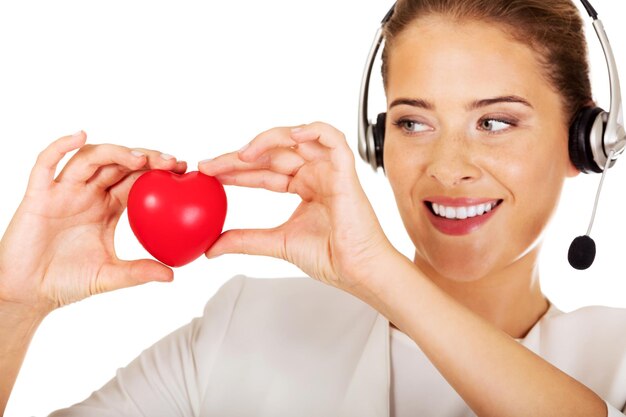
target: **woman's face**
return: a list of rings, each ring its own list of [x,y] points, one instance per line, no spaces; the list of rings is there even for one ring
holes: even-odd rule
[[[416,21],[397,37],[390,52],[387,85],[388,106],[384,158],[386,173],[394,192],[402,219],[416,248],[416,263],[424,270],[456,281],[473,281],[503,270],[528,255],[536,256],[539,238],[556,206],[565,177],[577,174],[568,157],[566,119],[559,96],[544,77],[538,59],[529,47],[516,41],[496,26],[474,21],[455,22],[439,16],[432,16]]]

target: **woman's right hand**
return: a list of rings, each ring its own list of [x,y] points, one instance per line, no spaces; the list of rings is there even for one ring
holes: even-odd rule
[[[56,308],[82,299],[95,294],[154,281],[172,281],[173,271],[159,262],[147,259],[130,261],[120,260],[114,252],[114,235],[115,227],[127,204],[128,193],[135,180],[147,169],[162,169],[184,174],[187,164],[153,150],[127,148],[111,144],[85,145],[86,133],[82,132],[58,139],[41,152],[32,170],[25,195],[0,242],[0,302],[19,308],[23,307],[37,314],[44,315]],[[79,149],[55,178],[55,169],[65,154]]]
[[[388,240],[360,183],[355,168],[354,156],[348,145],[344,134],[332,126],[320,121],[292,128],[278,127],[262,133],[240,151],[228,153],[203,162],[198,168],[202,173],[216,177],[223,184],[267,189],[276,192],[296,193],[302,200],[290,218],[280,226],[269,229],[242,229],[225,231],[207,252],[208,258],[228,253],[238,253],[271,256],[283,259],[297,266],[312,278],[346,291],[367,301],[388,285],[387,274],[390,263],[399,259],[403,262],[409,261],[397,251]]]

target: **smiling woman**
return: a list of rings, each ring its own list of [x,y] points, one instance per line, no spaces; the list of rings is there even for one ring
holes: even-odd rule
[[[587,307],[565,314],[541,291],[538,254],[547,225],[554,215],[565,180],[579,174],[568,154],[568,129],[581,108],[592,105],[582,21],[572,0],[400,0],[386,22],[383,73],[387,110],[376,159],[384,169],[412,249],[408,258],[390,242],[358,177],[353,154],[342,132],[323,122],[277,127],[259,134],[244,147],[198,163],[198,170],[227,185],[296,195],[299,204],[283,224],[270,228],[229,228],[205,254],[213,260],[231,254],[268,256],[288,261],[308,276],[290,279],[258,279],[238,276],[225,283],[206,305],[203,315],[152,345],[84,401],[53,413],[54,417],[87,415],[162,416],[342,416],[403,417],[416,415],[543,416],[623,416],[626,407],[626,310],[606,307]],[[30,341],[42,321],[52,310],[95,294],[155,281],[172,281],[173,270],[151,259],[123,260],[117,257],[112,238],[132,185],[149,168],[183,173],[188,164],[153,149],[110,145],[85,145],[86,135],[81,131],[55,141],[42,151],[33,168],[25,196],[0,242],[0,407],[4,407]]]
[[[516,281],[512,268],[527,280],[532,277],[539,247],[538,238],[555,209],[565,177],[577,174],[568,157],[566,119],[559,95],[542,73],[536,53],[529,47],[506,36],[499,27],[476,21],[457,23],[444,16],[432,15],[421,19],[394,38],[388,57],[387,95],[392,104],[387,115],[391,125],[386,132],[384,154],[386,171],[405,225],[416,247],[415,263],[439,276],[461,281],[502,281],[506,275],[511,282]],[[486,204],[484,215],[460,220],[458,215],[479,204]],[[547,308],[547,302],[535,303],[535,307],[543,307],[529,316],[530,324]],[[435,216],[430,208],[434,203],[446,209],[445,217]],[[425,106],[408,105],[403,97],[408,97]],[[513,300],[523,300],[515,291],[505,296]],[[469,84],[459,73],[473,75]]]

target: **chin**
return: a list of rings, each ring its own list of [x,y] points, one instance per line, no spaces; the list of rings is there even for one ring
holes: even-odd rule
[[[453,251],[431,250],[424,251],[416,250],[414,262],[432,281],[439,281],[443,280],[460,283],[468,283],[499,275],[508,276],[519,267],[530,272],[535,269],[539,250],[541,245],[539,240],[522,248],[509,248],[509,250],[499,251],[494,248],[474,248],[467,246],[462,250]]]
[[[447,280],[461,283],[468,282],[466,283],[478,281],[485,277],[488,273],[489,268],[485,268],[485,263],[479,264],[472,262],[470,263],[466,262],[463,264],[447,263],[443,265],[431,265],[432,271],[437,276]]]
[[[488,255],[488,251],[466,252],[462,256],[448,252],[444,253],[437,251],[433,254],[423,254],[416,250],[414,262],[427,276],[433,280],[438,280],[443,279],[460,283],[478,281],[487,276],[495,270],[502,269],[503,265],[498,265],[498,260]]]

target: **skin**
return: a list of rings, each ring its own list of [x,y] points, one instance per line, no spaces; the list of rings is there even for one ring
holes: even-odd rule
[[[542,78],[531,52],[491,26],[444,21],[418,21],[393,52],[388,96],[390,105],[396,96],[430,100],[437,110],[427,114],[433,130],[423,141],[390,126],[385,158],[387,172],[406,226],[417,247],[414,261],[403,256],[388,242],[357,178],[353,155],[343,134],[328,124],[318,122],[296,127],[278,127],[262,133],[241,150],[223,155],[199,165],[199,170],[227,184],[298,194],[303,201],[284,224],[269,230],[227,230],[207,253],[208,257],[237,253],[273,256],[294,263],[314,279],[350,293],[372,306],[413,340],[478,416],[606,416],[606,405],[596,394],[516,342],[511,336],[523,333],[547,307],[535,276],[537,241],[554,208],[564,178],[573,174],[564,149],[566,126],[549,120],[562,114],[556,95]],[[82,153],[84,137],[62,139],[45,151],[33,170],[27,196],[0,242],[0,405],[3,409],[32,335],[49,310],[98,292],[155,280],[171,280],[171,270],[148,259],[121,265],[112,252],[112,234],[130,186],[141,169],[157,167],[184,171],[173,161],[163,162],[153,150],[140,160],[131,159],[128,148],[95,146]],[[423,199],[433,195],[498,197],[504,201],[493,218],[471,237],[452,238],[438,235],[424,220]],[[511,94],[519,95],[533,105],[533,111],[511,104],[495,106],[499,113],[519,113],[521,127],[487,140],[475,121],[495,110],[491,107],[465,111],[467,102]],[[77,194],[91,194],[79,217],[45,221],[36,194],[52,207],[62,208]],[[63,237],[85,227],[102,257],[86,256],[82,246],[72,246]],[[112,163],[126,173],[117,181],[95,181],[100,187],[89,186],[89,178],[104,169]],[[13,254],[35,240],[48,243],[16,265]],[[81,147],[56,180],[51,175],[64,154]],[[416,47],[425,36],[451,41],[434,50]],[[520,298],[510,313],[492,297]],[[463,67],[465,82],[433,73],[432,67],[454,76]],[[417,109],[389,108],[390,115],[402,111],[414,114]],[[500,312],[506,318],[501,324],[495,316]],[[463,52],[469,45],[474,49],[472,55]],[[431,64],[423,71],[418,62]],[[76,287],[86,279],[88,286]],[[508,231],[502,235],[497,226]],[[486,70],[492,78],[481,75]]]
[[[277,128],[261,134],[239,152],[224,155],[200,166],[200,170],[228,184],[299,194],[304,200],[287,223],[271,230],[233,230],[226,232],[208,252],[209,258],[230,252],[274,256],[293,262],[314,278],[353,294],[373,306],[414,341],[478,416],[606,416],[606,404],[595,393],[516,342],[511,336],[521,337],[540,317],[548,306],[537,281],[536,264],[541,233],[553,212],[565,177],[577,174],[567,158],[565,123],[559,97],[541,75],[537,61],[527,47],[515,42],[497,28],[469,22],[462,24],[435,18],[417,22],[398,42],[392,55],[388,91],[390,122],[400,114],[416,116],[415,106],[391,106],[397,98],[429,100],[440,111],[419,112],[430,129],[419,139],[389,125],[384,162],[404,223],[417,248],[414,262],[397,252],[384,236],[355,176],[353,158],[342,134],[324,123],[314,123],[294,129]],[[426,222],[423,199],[434,195],[500,198],[503,202],[486,227],[462,238],[442,236]],[[487,139],[477,121],[496,112],[518,117],[517,127]],[[466,110],[468,102],[514,94],[532,106],[506,103]],[[459,67],[464,70],[463,82],[457,82]],[[422,42],[427,37],[441,44]],[[463,340],[463,349],[458,349],[458,340]]]
[[[153,150],[129,148],[110,144],[86,145],[86,134],[81,131],[73,135],[60,138],[40,153],[31,173],[25,196],[0,241],[0,416],[4,410],[30,341],[39,325],[48,314],[55,309],[95,294],[154,281],[168,282],[173,279],[172,270],[156,261],[148,259],[129,261],[120,260],[114,252],[114,229],[125,208],[129,190],[136,179],[148,169],[163,169],[183,173],[188,168],[185,163]],[[63,168],[58,176],[54,177],[56,166],[65,154],[79,149]]]
[[[556,207],[565,177],[578,174],[568,157],[566,124],[560,97],[543,75],[533,52],[525,45],[512,41],[497,27],[474,21],[452,26],[444,17],[432,16],[412,25],[396,39],[389,55],[388,122],[384,154],[386,171],[404,224],[416,248],[414,262],[428,277],[451,296],[514,337],[522,337],[548,308],[548,303],[540,291],[537,264],[541,235]],[[424,200],[435,196],[502,199],[496,214],[478,230],[463,236],[452,236],[439,232],[424,214]],[[467,109],[474,101],[512,96],[522,99],[524,103],[501,101]],[[427,109],[415,104],[402,104],[407,100],[427,102],[433,108]],[[471,74],[471,82],[457,74]]]

